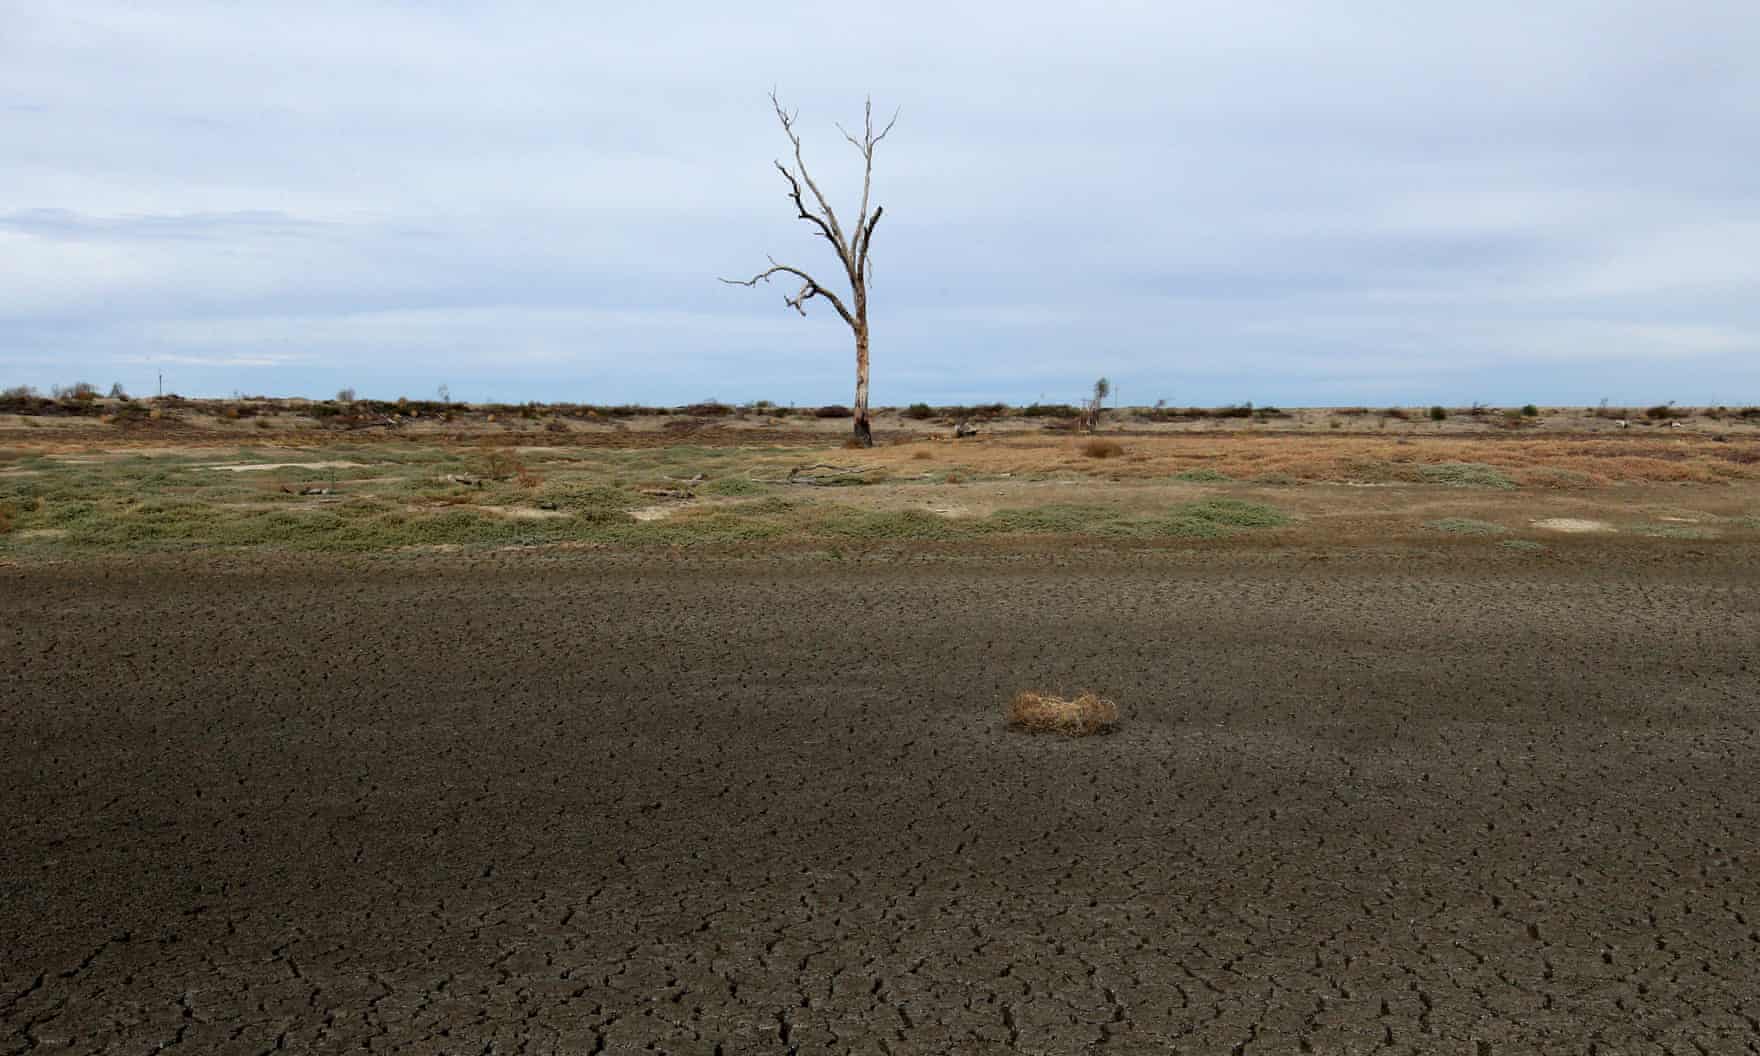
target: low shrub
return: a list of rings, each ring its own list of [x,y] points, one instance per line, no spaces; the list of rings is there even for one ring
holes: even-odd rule
[[[1233,499],[1213,499],[1190,504],[1176,510],[1177,517],[1226,528],[1253,528],[1276,527],[1289,523],[1290,517],[1271,507]]]
[[[1448,418],[1448,411],[1443,407],[1439,405],[1433,405],[1429,410],[1429,416],[1432,421],[1441,422]]]
[[[766,484],[746,478],[738,477],[726,477],[709,482],[701,488],[702,493],[719,496],[745,496],[763,494],[769,489]]]
[[[853,417],[853,412],[849,407],[841,405],[826,405],[818,408],[813,412],[815,417],[821,419],[840,419]]]
[[[1044,404],[1034,403],[1023,409],[1021,413],[1023,417],[1034,418],[1049,417],[1063,419],[1079,417],[1083,412],[1077,407],[1067,404]]]
[[[1523,405],[1520,411],[1522,417],[1531,418],[1535,418],[1540,416],[1540,410],[1532,403]]]
[[[925,403],[912,403],[904,413],[904,417],[916,420],[927,420],[935,415],[934,409]]]
[[[1010,726],[1037,733],[1052,733],[1077,737],[1109,732],[1115,728],[1119,720],[1119,710],[1116,703],[1091,691],[1084,691],[1072,699],[1032,690],[1022,690],[1011,699],[1006,709],[1007,721]]]

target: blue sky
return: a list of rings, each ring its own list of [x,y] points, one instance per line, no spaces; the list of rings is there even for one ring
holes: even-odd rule
[[[508,400],[848,402],[854,379],[849,331],[820,303],[804,321],[782,305],[782,286],[747,291],[715,280],[760,270],[768,253],[827,278],[833,260],[792,212],[770,162],[787,148],[766,100],[772,86],[798,111],[809,164],[843,211],[859,197],[858,158],[833,124],[859,122],[864,96],[901,118],[876,159],[874,402],[1071,399],[1105,373],[1126,403],[1637,403],[1760,403],[1760,22],[1753,0],[1221,3],[765,3],[108,2],[60,0],[0,9],[0,385],[89,381],[197,395],[365,393]]]

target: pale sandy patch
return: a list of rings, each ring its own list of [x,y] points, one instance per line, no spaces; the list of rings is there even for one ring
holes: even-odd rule
[[[528,507],[512,507],[484,505],[471,508],[505,517],[511,519],[538,520],[564,518],[569,516],[569,512],[558,510],[550,510]]]
[[[1545,530],[1574,534],[1610,532],[1616,531],[1612,525],[1602,521],[1578,518],[1547,518],[1530,522],[1533,527]]]
[[[270,462],[208,465],[200,468],[238,472],[262,471],[286,468],[320,469],[333,468],[360,468],[366,464],[345,460],[331,460],[329,461],[297,462]]]
[[[649,522],[669,518],[678,507],[674,506],[657,505],[637,509],[630,511],[630,515],[638,521]]]

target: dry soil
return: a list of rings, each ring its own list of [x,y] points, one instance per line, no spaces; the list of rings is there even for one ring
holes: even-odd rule
[[[1619,550],[1598,561],[1522,563],[1487,547],[1420,554],[1305,559],[1246,554],[870,559],[551,556],[300,564],[86,565],[0,571],[0,818],[0,1052],[821,1053],[1760,1053],[1760,572],[1734,557]],[[1020,686],[1100,689],[1125,709],[1119,733],[1078,741],[1006,731],[1002,703]]]

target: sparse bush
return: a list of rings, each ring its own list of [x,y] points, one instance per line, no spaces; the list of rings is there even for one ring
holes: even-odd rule
[[[68,386],[57,385],[52,388],[52,396],[59,400],[87,403],[98,398],[98,391],[92,383],[80,381]]]
[[[905,417],[915,420],[926,420],[934,416],[935,410],[925,403],[918,402],[910,405],[904,413]]]
[[[1063,419],[1080,417],[1084,411],[1070,404],[1046,404],[1034,403],[1024,408],[1021,413],[1023,417],[1032,418],[1049,417]]]
[[[1673,401],[1666,404],[1654,406],[1646,409],[1644,417],[1654,420],[1666,420],[1687,417],[1686,412],[1675,407]]]
[[[1403,421],[1408,420],[1408,414],[1404,409],[1397,407],[1389,407],[1381,410],[1380,415],[1384,420],[1389,419]]]
[[[1080,447],[1081,453],[1086,457],[1100,459],[1116,457],[1123,453],[1123,447],[1115,441],[1096,437],[1083,442]]]
[[[486,457],[483,475],[490,478],[503,480],[513,478],[526,472],[526,468],[512,451],[496,449],[489,452]]]
[[[1448,413],[1446,409],[1439,405],[1433,405],[1429,410],[1429,416],[1432,421],[1440,423],[1448,418]]]
[[[997,402],[970,406],[952,405],[939,408],[939,416],[956,419],[972,419],[985,420],[1000,417],[1008,413],[1009,407],[1006,403]]]
[[[1528,418],[1536,418],[1540,416],[1540,410],[1532,403],[1523,405],[1520,410],[1521,416]]]
[[[826,405],[818,408],[813,412],[815,417],[821,419],[840,419],[853,417],[853,412],[849,407],[841,405]]]
[[[338,390],[335,398],[337,403],[353,404],[356,400],[356,390],[352,387],[346,387]]]
[[[1016,694],[1007,706],[1007,720],[1009,725],[1033,732],[1055,733],[1075,737],[1092,735],[1112,731],[1120,720],[1117,704],[1090,691],[1084,691],[1073,698],[1063,698],[1052,694],[1024,689]]]
[[[109,392],[109,398],[113,399],[126,401],[130,398],[121,382],[113,382]]]
[[[680,408],[680,413],[697,417],[720,417],[732,414],[734,409],[729,405],[712,400],[708,400]]]

